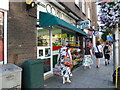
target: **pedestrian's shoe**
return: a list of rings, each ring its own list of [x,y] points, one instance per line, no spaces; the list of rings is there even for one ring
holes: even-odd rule
[[[65,82],[72,83],[70,82],[72,81],[68,80]]]
[[[88,67],[91,68],[91,66]]]
[[[105,60],[105,66],[107,66],[107,62]]]
[[[64,85],[66,81],[63,81],[63,83]]]
[[[99,68],[98,64],[96,67],[97,68]]]
[[[86,66],[84,66],[84,70],[86,70]]]
[[[64,76],[63,78],[63,84],[65,84],[65,81],[66,83]]]

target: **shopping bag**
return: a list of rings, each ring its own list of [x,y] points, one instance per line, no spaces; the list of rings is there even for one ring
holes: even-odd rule
[[[66,66],[70,67],[72,65],[72,61],[71,58],[64,56],[64,59],[63,64]]]
[[[56,64],[54,70],[53,68],[53,72],[56,76],[57,75],[61,76],[61,65],[60,64]]]

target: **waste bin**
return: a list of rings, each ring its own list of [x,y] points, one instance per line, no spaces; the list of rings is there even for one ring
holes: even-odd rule
[[[21,74],[22,68],[19,67],[13,64],[9,63],[10,64],[6,64],[0,65],[0,90],[3,88],[21,88]]]
[[[119,89],[120,87],[120,66],[117,70],[118,74],[117,72],[117,84],[116,81],[116,69],[114,72],[112,76],[113,76],[113,83],[118,85],[117,86]]]
[[[22,88],[43,88],[44,86],[44,72],[43,65],[45,60],[36,59],[34,60],[29,60],[25,61],[22,65],[23,70],[22,75]]]

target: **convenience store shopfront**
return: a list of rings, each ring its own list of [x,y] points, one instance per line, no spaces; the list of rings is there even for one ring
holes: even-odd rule
[[[81,40],[81,36],[86,36],[86,33],[82,31],[74,26],[65,21],[65,19],[63,21],[59,16],[55,16],[54,14],[47,11],[44,11],[48,9],[47,6],[53,7],[55,7],[50,4],[42,3],[40,4],[43,4],[38,6],[38,10],[37,19],[38,17],[40,27],[37,30],[37,37],[38,41],[37,52],[37,58],[40,59],[46,59],[45,63],[44,64],[44,74],[45,76],[51,74],[52,74],[55,63],[56,65],[57,60],[58,50],[62,47],[61,43],[63,40],[67,42],[68,42],[69,46],[72,47],[76,47],[76,48],[80,47],[80,43],[82,43],[83,42],[79,40]],[[68,18],[66,20],[69,21]],[[71,20],[72,22],[72,19]],[[74,23],[74,20],[73,21]]]

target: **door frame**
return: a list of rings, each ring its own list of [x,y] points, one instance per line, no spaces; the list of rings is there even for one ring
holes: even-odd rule
[[[49,35],[50,37],[50,45],[48,46],[37,46],[37,59],[41,59],[50,58],[50,71],[49,71],[45,73],[44,72],[44,76],[46,76],[50,74],[53,74],[53,61],[52,48],[52,29],[48,29],[50,33]],[[43,56],[44,57],[39,57],[39,49],[44,49],[43,52],[44,54],[42,55],[45,55],[45,48],[50,48],[51,49],[50,52],[51,53],[50,57],[45,57]]]

